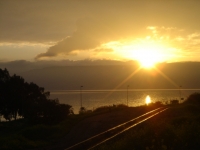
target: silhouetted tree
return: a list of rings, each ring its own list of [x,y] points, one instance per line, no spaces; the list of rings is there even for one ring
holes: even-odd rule
[[[6,102],[7,98],[6,91],[6,86],[10,78],[9,71],[8,73],[7,69],[2,70],[1,68],[0,71],[0,115],[4,115],[2,116],[8,120],[10,120],[10,116],[9,113],[10,113],[8,109],[6,108],[7,106]]]
[[[8,85],[6,91],[8,95],[8,98],[7,102],[9,103],[8,108],[11,112],[11,116],[16,120],[19,110],[20,109],[22,104],[24,100],[24,95],[26,94],[25,91],[25,82],[23,78],[19,76],[15,75],[12,75],[10,79],[7,85]]]
[[[68,116],[68,115],[73,113],[73,110],[71,106],[66,104],[59,104],[59,100],[57,99],[53,100],[49,99],[50,93],[45,91],[44,88],[40,87],[34,83],[28,83],[21,77],[16,75],[10,76],[8,71],[5,68],[4,70],[0,69],[0,115],[4,117],[5,119],[10,120],[13,118],[16,119],[17,115],[33,120],[39,118],[46,118],[50,119],[57,118],[57,120],[61,120]]]
[[[194,104],[197,105],[195,104],[200,105],[200,93],[194,92],[196,93],[194,93],[190,95],[189,96],[185,102],[186,103]]]
[[[81,107],[79,111],[79,114],[82,114],[87,112],[87,109],[85,107]]]

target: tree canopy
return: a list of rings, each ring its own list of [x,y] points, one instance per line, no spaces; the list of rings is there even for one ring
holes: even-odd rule
[[[71,106],[67,104],[60,104],[58,99],[49,99],[50,95],[50,92],[46,92],[44,88],[40,87],[36,84],[32,82],[30,83],[25,82],[25,81],[22,77],[15,74],[11,76],[8,71],[7,69],[2,70],[1,68],[0,71],[0,115],[4,117],[7,120],[17,119],[17,117],[21,117],[34,120],[41,119],[47,120],[50,121],[58,121],[63,119],[69,115],[73,113],[73,111],[72,106]]]
[[[196,92],[190,95],[189,96],[185,102],[186,103],[195,104],[196,105],[200,105],[200,93]]]

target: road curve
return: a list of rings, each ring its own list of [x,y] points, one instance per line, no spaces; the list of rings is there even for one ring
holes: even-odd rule
[[[167,107],[162,107],[155,109],[137,117],[126,122],[122,124],[116,126],[112,128],[94,136],[76,144],[69,147],[64,150],[84,150],[88,149],[90,150],[99,145],[109,140],[122,133],[139,124],[159,114],[168,109]]]

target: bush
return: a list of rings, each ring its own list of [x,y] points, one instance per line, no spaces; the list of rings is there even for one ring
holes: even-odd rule
[[[188,103],[200,105],[200,93],[194,92],[196,93],[191,94],[186,100],[185,103]]]
[[[114,105],[114,104],[111,106],[101,106],[95,109],[94,112],[109,112],[113,110],[118,110],[122,109],[127,108],[127,106],[123,104]]]
[[[174,105],[179,104],[179,101],[177,100],[172,100],[171,99],[170,104]]]
[[[87,109],[85,107],[81,107],[79,111],[79,114],[83,114],[87,112]]]

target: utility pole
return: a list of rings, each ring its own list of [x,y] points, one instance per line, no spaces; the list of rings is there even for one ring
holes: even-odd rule
[[[80,86],[80,97],[81,109],[82,107],[82,90],[83,86]]]
[[[182,99],[181,96],[182,98],[181,87],[183,86],[179,86],[180,99],[181,101]]]
[[[129,85],[127,85],[127,107],[128,105],[128,93]]]

